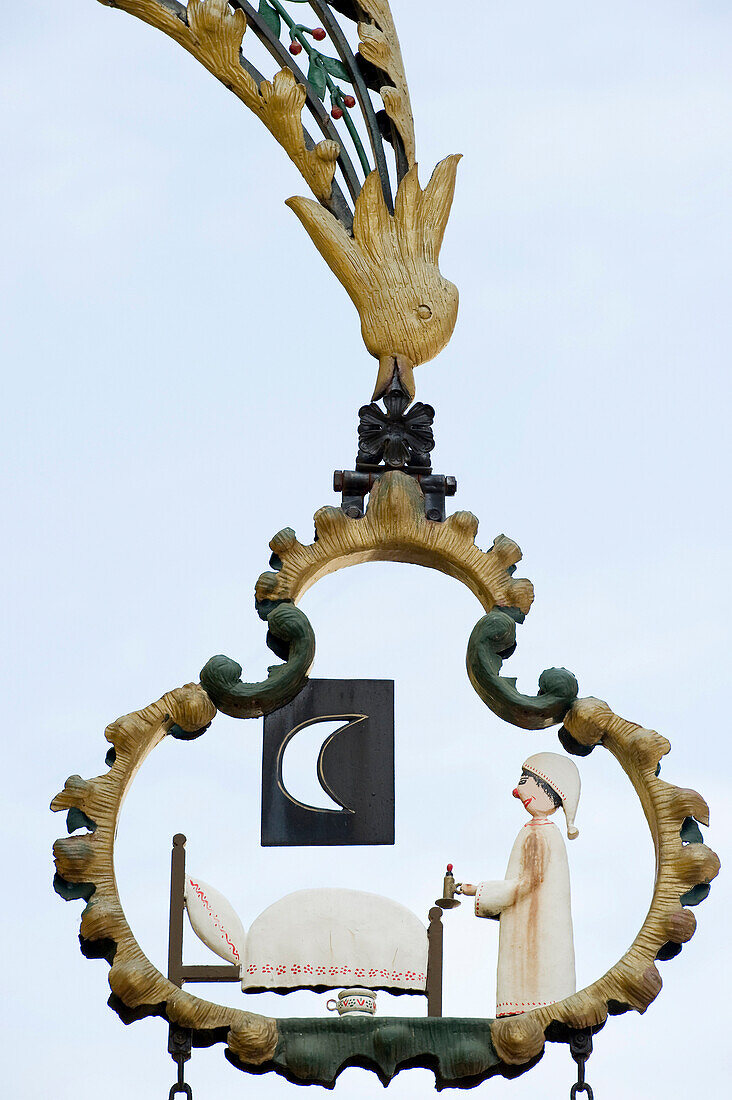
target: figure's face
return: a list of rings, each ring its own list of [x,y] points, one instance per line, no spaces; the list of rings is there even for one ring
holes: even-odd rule
[[[513,793],[514,797],[519,798],[529,814],[534,817],[547,816],[557,809],[552,798],[539,784],[533,777],[522,774]]]

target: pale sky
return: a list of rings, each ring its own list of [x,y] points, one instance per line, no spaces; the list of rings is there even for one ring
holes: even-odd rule
[[[129,16],[87,0],[71,5],[6,5],[0,72],[3,230],[0,311],[5,366],[6,533],[6,849],[3,986],[4,1084],[13,1097],[166,1097],[175,1075],[160,1019],[124,1027],[108,1007],[107,963],[84,960],[76,943],[82,903],[63,903],[52,891],[51,845],[65,821],[46,808],[68,775],[102,772],[106,724],[194,678],[213,653],[234,656],[254,682],[272,661],[251,597],[273,534],[286,525],[310,542],[315,509],[334,502],[332,470],[353,467],[358,407],[370,398],[376,366],[362,347],[356,313],[283,200],[307,192],[301,177],[254,117],[177,45]],[[543,668],[563,664],[577,675],[581,690],[671,739],[663,778],[700,791],[711,805],[710,844],[724,860],[730,847],[728,772],[730,177],[732,145],[731,8],[717,0],[450,4],[393,0],[413,99],[422,184],[443,155],[464,153],[440,266],[461,292],[459,324],[447,350],[416,373],[417,397],[436,406],[434,468],[459,479],[453,506],[478,515],[483,549],[502,531],[520,543],[537,598],[504,672],[531,693]],[[559,748],[555,731],[531,734],[501,724],[475,696],[464,670],[466,640],[482,611],[467,589],[439,574],[406,566],[371,565],[326,578],[302,600],[317,636],[316,677],[392,677],[396,683],[397,843],[393,848],[264,850],[259,847],[260,724],[219,717],[199,741],[163,743],[142,769],[123,810],[116,853],[121,902],[145,952],[165,969],[170,836],[187,833],[190,867],[230,898],[245,924],[290,890],[326,884],[382,892],[424,915],[438,893],[447,859],[467,881],[502,876],[522,812],[510,793],[526,755]],[[724,868],[680,957],[659,965],[665,988],[646,1013],[609,1019],[586,1072],[597,1099],[718,1094],[728,1085],[729,890]],[[579,984],[591,983],[623,954],[642,923],[653,887],[652,841],[633,790],[613,759],[599,748],[580,765],[579,839],[569,847]],[[495,998],[496,925],[474,919],[468,904],[446,916],[445,1014],[491,1017]],[[238,1074],[217,1047],[196,1052],[186,1071],[197,1100],[297,1095],[284,1080]],[[494,1097],[568,1096],[575,1069],[566,1047],[548,1044],[543,1060],[523,1078],[480,1086]],[[325,995],[245,996],[233,986],[195,992],[270,1015],[322,1015]],[[382,1094],[376,1076],[350,1068],[335,1093],[359,1100]],[[420,1099],[434,1087],[431,1073],[405,1071],[390,1086],[389,1096]],[[419,1001],[381,997],[380,1015],[424,1011]],[[186,961],[216,961],[189,936]]]

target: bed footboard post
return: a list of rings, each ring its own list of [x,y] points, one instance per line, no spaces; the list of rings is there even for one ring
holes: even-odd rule
[[[429,910],[427,975],[426,984],[428,1017],[442,1017],[443,938],[442,910],[436,906]]]

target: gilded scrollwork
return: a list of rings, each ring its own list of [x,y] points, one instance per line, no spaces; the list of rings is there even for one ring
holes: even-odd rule
[[[247,5],[259,35],[282,66],[270,81],[263,78],[240,54],[248,23],[244,10],[223,0],[189,0],[187,6],[174,0],[99,0],[109,6],[121,8],[167,34],[189,52],[256,114],[295,163],[318,201],[295,196],[287,200],[329,267],[345,288],[359,314],[364,344],[380,362],[374,397],[383,395],[396,371],[412,398],[415,392],[413,368],[434,358],[449,342],[457,320],[458,290],[438,269],[439,254],[454,195],[458,155],[451,155],[437,165],[425,189],[420,186],[415,159],[414,127],[401,49],[387,0],[367,0],[347,12],[350,18],[365,16],[358,21],[359,53],[401,139],[405,154],[397,153],[398,188],[392,211],[389,181],[378,129],[367,91],[359,92],[371,136],[380,149],[372,172],[351,117],[347,129],[359,153],[366,180],[360,185],[321,101],[328,80],[334,119],[357,101],[334,85],[331,70],[342,80],[364,81],[351,54],[351,71],[339,60],[313,50],[307,79],[294,63],[280,41]],[[307,100],[326,136],[315,145],[304,131],[301,115]],[[333,178],[339,162],[355,205],[353,217]],[[304,32],[293,22],[291,46],[301,52]],[[285,8],[266,4],[266,9],[279,27]]]
[[[360,6],[371,20],[358,23],[359,52],[368,61],[387,74],[391,82],[378,89],[387,114],[395,124],[403,142],[408,166],[413,167],[416,158],[414,123],[405,70],[399,41],[390,7],[387,0],[360,0]]]
[[[259,1064],[271,1057],[277,1044],[277,1022],[256,1014],[222,1006],[191,995],[170,982],[143,953],[127,921],[118,895],[112,852],[123,799],[142,763],[175,724],[186,731],[196,731],[212,721],[217,709],[200,685],[190,684],[169,692],[150,706],[122,717],[108,726],[104,734],[114,749],[112,765],[106,774],[87,780],[72,775],[50,805],[53,811],[79,809],[94,826],[94,831],[58,839],[54,846],[58,888],[63,897],[83,897],[87,902],[81,921],[80,939],[83,952],[91,957],[105,957],[110,964],[109,983],[114,999],[127,1019],[160,1014],[161,1006],[168,1021],[201,1033],[225,1029],[231,1050],[238,1054],[245,1050],[250,1064]]]
[[[323,140],[310,149],[306,145],[301,116],[307,93],[305,86],[299,83],[290,69],[284,67],[269,81],[257,82],[240,62],[240,49],[247,26],[246,16],[240,9],[232,10],[227,0],[189,0],[188,5],[151,0],[100,0],[104,5],[124,10],[165,33],[189,52],[256,114],[294,162],[317,198],[325,203],[329,198],[340,147],[334,140]]]

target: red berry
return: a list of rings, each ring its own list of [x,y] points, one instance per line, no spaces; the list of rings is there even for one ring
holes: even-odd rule
[[[331,113],[332,117],[337,120],[343,117],[343,112],[341,108],[337,106],[333,106]]]
[[[325,30],[321,27],[315,27],[311,33],[313,38],[317,41],[322,41],[326,38],[326,34]]]
[[[292,40],[290,44],[289,49],[290,53],[295,56],[302,52],[302,45],[296,40]]]
[[[448,863],[447,866],[447,871],[448,873],[452,873],[453,869],[453,865],[452,863]]]
[[[350,108],[354,107],[356,102],[355,98],[351,95],[344,95],[343,102],[346,107]]]

